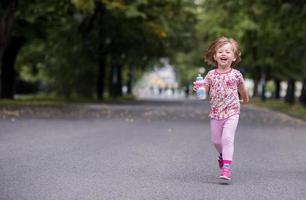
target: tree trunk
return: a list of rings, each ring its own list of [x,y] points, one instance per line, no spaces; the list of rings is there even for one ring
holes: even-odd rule
[[[117,79],[116,75],[117,71],[116,66],[113,62],[115,61],[112,60],[110,73],[109,76],[108,92],[109,96],[113,98],[115,95],[115,86]]]
[[[259,89],[261,78],[261,68],[258,66],[255,67],[254,76],[254,82],[253,95],[254,97],[258,97],[259,95]],[[261,91],[261,88],[260,89]]]
[[[255,64],[253,69],[252,72],[254,83],[253,93],[253,97],[257,97],[259,96],[258,87],[262,72],[261,71],[261,67],[256,63],[258,59],[258,50],[257,45],[253,42],[257,40],[257,33],[254,31],[248,30],[245,35],[246,39],[246,44],[247,42],[249,47],[250,45],[250,53],[251,57]]]
[[[261,94],[260,95],[262,101],[266,101],[266,93],[265,95],[266,91],[266,80],[267,82],[266,77],[267,76],[264,72],[261,76],[260,83],[259,82],[260,90]]]
[[[109,93],[110,97],[115,98],[121,96],[122,96],[122,66],[120,62],[115,58],[113,58],[112,61],[110,75],[109,89]]]
[[[287,94],[286,92],[285,102],[290,104],[294,104],[295,102],[295,98],[294,93],[295,95],[295,80],[293,79],[289,79],[288,81]]]
[[[258,97],[259,95],[258,94],[258,90],[259,80],[255,79],[254,80],[254,84],[253,93],[253,97]]]
[[[13,23],[14,16],[17,6],[17,0],[1,0],[0,3],[0,47],[0,61],[2,61],[2,57],[9,40]]]
[[[101,55],[99,58],[98,67],[98,75],[96,88],[97,94],[97,99],[99,100],[103,100],[104,96],[104,86],[105,70],[105,56]]]
[[[121,97],[123,93],[122,92],[122,69],[123,67],[121,63],[119,63],[117,69],[118,67],[118,73],[117,75],[118,79],[117,77],[118,81],[116,87],[116,97]]]
[[[21,38],[13,37],[9,43],[8,44],[3,54],[2,63],[1,84],[2,88],[1,89],[1,98],[4,98],[13,99],[15,91],[14,92],[15,86],[16,72],[14,67],[16,58],[19,51],[25,42],[25,38]]]
[[[266,94],[265,96],[266,90],[266,82],[265,79],[261,85],[261,99],[262,101],[266,101]]]
[[[299,98],[301,105],[302,103],[305,107],[306,105],[306,78],[304,78],[303,81],[303,85],[300,98]]]
[[[132,64],[130,64],[128,69],[128,73],[127,88],[127,94],[132,94],[132,87],[133,75],[133,71]]]
[[[280,95],[281,85],[280,86],[281,81],[279,79],[275,79],[277,80],[274,80],[275,86],[275,93],[274,98],[276,99],[280,99]]]

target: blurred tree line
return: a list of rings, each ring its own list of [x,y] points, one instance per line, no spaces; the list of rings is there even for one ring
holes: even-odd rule
[[[66,97],[77,96],[93,97],[93,93],[99,99],[103,98],[106,92],[111,97],[121,96],[123,80],[128,85],[128,93],[131,93],[132,81],[147,68],[158,62],[161,57],[170,57],[182,48],[190,45],[188,35],[192,31],[196,18],[194,11],[195,3],[187,0],[168,0],[162,1],[140,0],[132,1],[124,0],[65,0],[59,1],[47,0],[43,1],[35,0],[29,1],[5,0],[0,3],[1,40],[0,44],[1,76],[1,98],[13,98],[18,89],[34,91],[40,90],[56,92],[57,95]]]
[[[288,86],[285,100],[289,103],[294,103],[295,81],[303,81],[303,87],[300,101],[306,105],[305,26],[305,15],[306,9],[304,0],[256,0],[252,1],[242,0],[168,0],[159,1],[149,0],[87,0],[37,1],[0,0],[0,49],[1,71],[1,98],[13,98],[15,93],[43,91],[54,92],[59,96],[70,97],[76,96],[102,99],[106,94],[112,97],[122,96],[122,85],[126,84],[130,94],[134,80],[141,76],[143,71],[153,66],[163,57],[168,57],[176,68],[182,85],[190,84],[200,66],[210,69],[203,62],[202,55],[208,44],[217,37],[224,36],[233,37],[241,43],[243,55],[240,70],[248,77],[253,79],[255,83],[254,96],[260,96],[265,101],[266,81],[273,80],[275,84],[274,98],[280,98],[280,81],[287,81]],[[261,94],[256,89],[260,87]]]

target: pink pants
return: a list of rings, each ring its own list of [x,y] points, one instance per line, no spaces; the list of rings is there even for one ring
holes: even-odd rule
[[[211,124],[211,138],[217,151],[222,154],[223,160],[228,160],[232,161],[233,157],[234,149],[234,140],[235,134],[239,119],[239,113],[228,118],[221,120],[211,119],[210,126]]]

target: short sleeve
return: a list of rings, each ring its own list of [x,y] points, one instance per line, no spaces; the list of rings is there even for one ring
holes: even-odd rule
[[[209,71],[208,74],[205,76],[204,81],[204,85],[209,86],[210,86],[212,82],[211,78],[211,74]]]
[[[244,84],[244,80],[242,75],[240,71],[239,73],[238,69],[236,75],[237,84],[238,86],[242,84]]]

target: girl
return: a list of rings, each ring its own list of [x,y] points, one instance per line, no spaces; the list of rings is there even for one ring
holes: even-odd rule
[[[241,60],[240,56],[241,54],[238,43],[234,39],[222,37],[214,41],[209,47],[205,55],[205,60],[208,64],[216,66],[216,68],[208,72],[204,79],[204,85],[209,97],[211,109],[209,115],[211,119],[210,123],[211,131],[211,138],[214,145],[219,154],[219,159],[218,161],[221,172],[219,177],[230,181],[231,177],[231,167],[234,149],[234,138],[239,118],[240,108],[240,104],[238,91],[242,98],[242,103],[248,103],[249,100],[247,92],[244,85],[244,80],[242,75],[238,70],[233,69]]]

